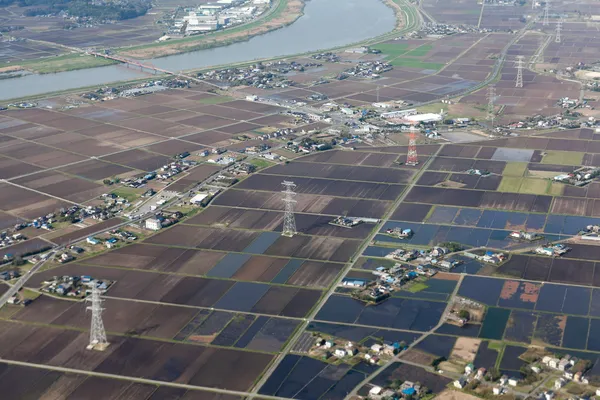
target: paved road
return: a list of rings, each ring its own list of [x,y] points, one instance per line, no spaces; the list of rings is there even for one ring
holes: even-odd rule
[[[288,341],[288,343],[253,389],[250,398],[254,398],[260,388],[272,373],[279,365],[292,348],[303,332],[308,324],[312,321],[323,306],[331,296],[349,270],[354,266],[361,255],[378,233],[381,228],[391,217],[397,207],[405,198],[425,171],[427,167],[437,155],[442,147],[440,147],[435,153],[430,156],[426,162],[422,165],[402,194],[389,209],[385,215],[378,224],[376,224],[369,237],[365,239],[363,243],[356,253],[355,260],[351,260],[342,271],[336,280],[306,318],[304,323]]]
[[[0,308],[6,304],[6,302],[20,290],[31,276],[37,272],[51,257],[55,252],[56,250],[51,252],[49,257],[45,260],[39,262],[32,267],[32,268],[19,278],[17,282],[10,287],[6,293],[0,297]]]

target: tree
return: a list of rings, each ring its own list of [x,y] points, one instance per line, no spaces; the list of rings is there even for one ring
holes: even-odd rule
[[[22,257],[21,255],[16,255],[18,256],[15,256],[12,262],[12,265],[15,266],[21,266],[25,264],[26,262]]]
[[[492,380],[494,381],[500,379],[501,375],[500,371],[497,368],[493,367],[488,370],[488,373],[491,379]]]
[[[470,317],[469,311],[463,309],[459,311],[458,315],[460,318],[468,320]]]

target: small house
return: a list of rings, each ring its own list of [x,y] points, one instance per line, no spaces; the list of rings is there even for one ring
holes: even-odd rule
[[[533,372],[537,374],[541,373],[541,369],[540,366],[536,365],[531,365],[530,368]]]
[[[473,373],[474,367],[475,366],[471,363],[470,363],[465,366],[465,374],[468,374],[466,375]]]
[[[454,381],[454,386],[459,389],[465,388],[464,387],[467,383],[466,379],[464,377],[460,377],[459,379]]]
[[[565,371],[563,375],[565,377],[563,378],[574,380],[574,375],[573,373],[569,371]]]
[[[548,364],[549,367],[557,369],[560,361],[560,360],[556,358],[551,358]]]
[[[558,364],[558,368],[560,371],[564,371],[570,366],[570,362],[568,359],[564,358],[560,360]]]
[[[509,378],[508,380],[508,384],[511,386],[516,387],[519,381],[517,378]]]
[[[498,386],[496,386],[492,388],[494,396],[495,395],[499,395],[502,394],[502,388]]]
[[[504,375],[500,378],[499,383],[501,383],[499,384],[503,386],[507,384],[508,380],[508,376]]]
[[[378,396],[381,394],[382,390],[383,389],[379,386],[374,386],[370,389],[369,394],[371,396]]]
[[[334,355],[339,358],[342,358],[346,356],[347,354],[345,349],[343,349],[339,348],[335,350]]]
[[[566,382],[564,378],[559,378],[555,380],[554,386],[555,390],[560,390],[566,383]]]
[[[325,342],[324,347],[324,348],[328,349],[333,347],[336,344],[333,341],[329,340]]]
[[[383,346],[379,344],[373,344],[370,349],[374,352],[377,353],[381,352]]]
[[[485,368],[484,369],[483,367],[478,369],[476,375],[476,379],[481,380],[484,378],[486,372],[487,372]]]
[[[369,359],[369,362],[374,365],[378,363],[380,359],[378,357],[374,356]]]

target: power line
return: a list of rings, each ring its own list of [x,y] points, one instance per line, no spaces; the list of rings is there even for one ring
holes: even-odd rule
[[[549,17],[550,5],[550,1],[548,0],[546,0],[544,10],[543,16],[543,20],[542,25],[544,26],[548,26],[549,24]]]
[[[491,126],[492,130],[494,128],[495,108],[495,103],[494,105],[496,94],[495,85],[493,84],[488,87],[487,91],[488,107],[488,116],[491,120]]]
[[[523,55],[518,55],[516,63],[517,73],[515,87],[520,88],[524,87],[523,86]]]
[[[296,186],[293,182],[289,181],[283,181],[282,184],[286,190],[281,192],[285,194],[283,200],[285,204],[284,221],[282,235],[290,237],[294,236],[297,232],[296,231],[296,226],[294,212],[295,205],[297,202],[295,198],[296,193],[292,190],[296,188]]]
[[[555,42],[557,43],[561,43],[561,37],[562,23],[562,19],[560,19],[557,21],[556,28],[556,33]]]
[[[414,130],[409,133],[409,143],[406,166],[407,165],[411,166],[415,166],[419,164],[418,158],[416,142],[417,135],[415,131]]]
[[[92,303],[91,307],[87,307],[87,310],[92,311],[91,327],[90,334],[90,342],[86,349],[90,350],[97,350],[104,351],[109,344],[107,341],[106,333],[102,319],[102,310],[103,312],[102,303],[103,301],[100,296],[101,292],[97,285],[94,281],[90,298],[85,300]]]

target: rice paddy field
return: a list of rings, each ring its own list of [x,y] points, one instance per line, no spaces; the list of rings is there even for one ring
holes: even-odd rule
[[[84,393],[102,389],[108,399],[243,399],[249,394],[304,400],[339,399],[397,379],[417,381],[439,394],[452,379],[426,370],[436,358],[463,366],[468,362],[513,376],[519,374],[528,345],[571,354],[596,362],[600,357],[600,293],[599,246],[578,239],[580,231],[590,224],[600,224],[600,182],[578,187],[553,181],[553,176],[600,163],[600,137],[589,128],[460,143],[419,145],[419,167],[402,166],[408,146],[371,146],[365,143],[290,158],[287,162],[255,162],[261,169],[218,194],[208,206],[168,228],[121,247],[79,257],[76,261],[38,271],[26,285],[35,292],[55,276],[89,276],[115,282],[105,294],[103,318],[110,344],[105,352],[86,351],[90,316],[83,301],[43,294],[26,307],[7,306],[0,311],[0,385],[11,398],[84,398]],[[284,107],[219,95],[200,86],[127,99],[119,99],[70,108],[53,107],[2,111],[0,117],[0,223],[3,229],[71,205],[92,206],[105,191],[104,179],[144,174],[169,162],[176,153],[224,148],[232,153],[259,141],[260,134],[277,128],[329,129],[329,123],[296,124]],[[498,32],[471,33],[434,38],[389,40],[374,46],[393,67],[376,82],[354,78],[311,85],[317,79],[342,72],[343,64],[324,62],[321,71],[308,70],[289,77],[298,86],[266,91],[243,88],[275,101],[303,101],[320,106],[306,97],[318,91],[332,101],[358,106],[401,99],[417,105],[446,99],[474,88],[493,71],[494,57],[509,43],[508,57],[534,55],[538,38],[530,32],[511,44],[514,35],[505,31],[523,27],[517,7],[493,7],[460,1],[450,5],[425,0],[421,7],[442,22],[477,24]],[[376,268],[396,264],[384,257],[397,248],[424,249],[450,241],[469,249],[509,252],[507,261],[494,267],[464,255],[455,255],[459,267],[395,292],[377,305],[353,298],[340,284],[341,279],[374,281]],[[506,63],[496,83],[505,116],[555,113],[557,95],[577,97],[580,89],[572,83],[526,70],[524,90],[514,89],[514,71]],[[403,343],[409,350],[376,366],[363,359],[324,359],[303,348],[318,335],[363,346]],[[33,234],[21,245],[0,249],[0,256],[71,244],[101,228],[108,230],[124,221],[116,218],[51,234]],[[534,255],[528,245],[508,238],[512,231],[537,232],[543,242],[569,241],[570,251],[560,258]],[[481,319],[460,327],[446,321],[446,311],[457,296],[482,304]],[[296,183],[296,236],[282,237],[284,203],[280,192],[283,179]],[[181,194],[222,169],[218,165],[202,163],[167,188]],[[551,43],[545,51],[557,65],[576,58],[573,39],[581,24],[567,24],[565,44]],[[350,229],[329,223],[339,215],[371,219]],[[482,90],[461,97],[460,106],[484,103]],[[411,238],[401,239],[385,233],[396,228],[413,230]],[[266,141],[279,151],[286,141]],[[55,52],[32,45],[39,52]]]

